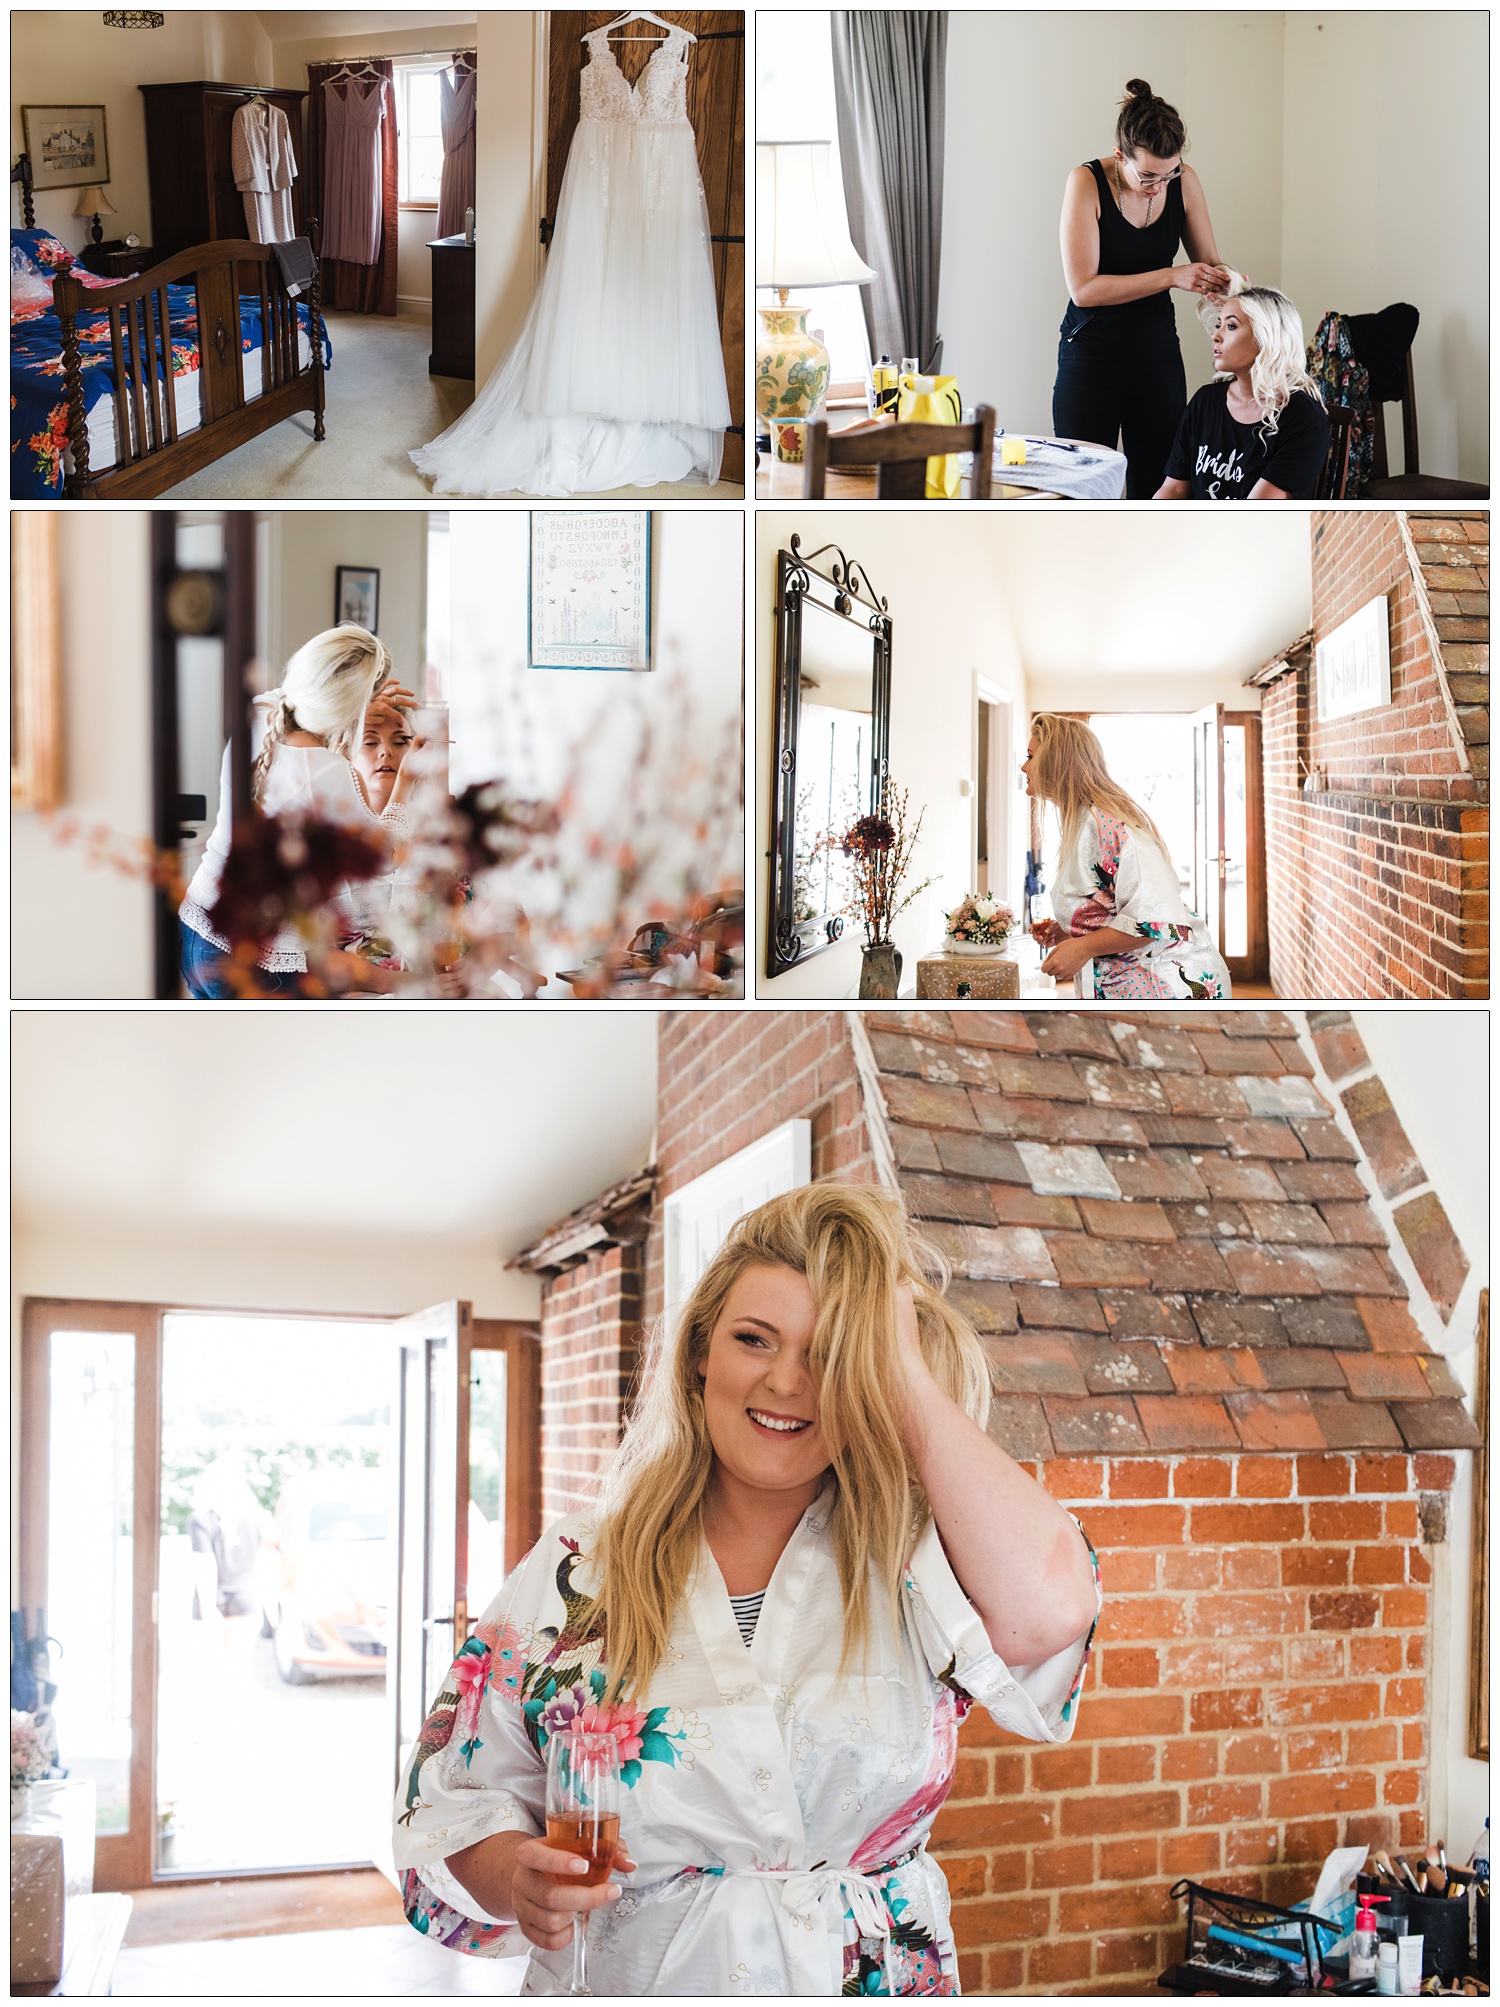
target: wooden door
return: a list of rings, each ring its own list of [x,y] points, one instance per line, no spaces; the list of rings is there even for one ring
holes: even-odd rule
[[[22,1330],[19,1602],[29,1622],[57,1640],[52,1662],[57,1721],[73,1773],[95,1778],[99,1793],[94,1888],[106,1892],[147,1886],[153,1871],[156,1669],[155,1599],[159,1543],[160,1313],[151,1306],[31,1298],[24,1304]]]
[[[689,29],[698,39],[689,57],[687,97],[709,217],[720,331],[732,418],[724,443],[722,479],[741,483],[745,477],[744,423],[745,327],[744,216],[745,88],[744,84],[745,16],[741,11],[664,11],[660,18]],[[543,241],[548,242],[578,111],[583,35],[615,19],[619,10],[551,12],[546,215],[542,224]],[[648,23],[621,30],[653,37],[652,42],[613,39],[614,53],[628,82],[634,83],[654,51],[656,32]]]
[[[1232,984],[1265,982],[1268,971],[1268,932],[1264,850],[1260,720],[1257,713],[1231,712],[1216,703],[1194,716],[1194,905],[1226,963]]]

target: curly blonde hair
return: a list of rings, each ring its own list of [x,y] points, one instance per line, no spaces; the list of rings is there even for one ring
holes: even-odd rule
[[[604,1491],[596,1556],[601,1574],[593,1607],[604,1619],[615,1692],[641,1694],[666,1654],[674,1616],[687,1590],[702,1542],[702,1513],[715,1457],[706,1420],[702,1368],[728,1296],[742,1273],[755,1266],[787,1267],[806,1277],[817,1311],[809,1361],[835,1494],[831,1526],[844,1603],[843,1666],[869,1637],[872,1575],[885,1585],[894,1607],[911,1547],[931,1511],[901,1428],[904,1377],[897,1327],[897,1293],[908,1286],[914,1297],[923,1356],[939,1386],[982,1426],[987,1418],[991,1386],[983,1348],[972,1328],[944,1299],[948,1271],[940,1254],[913,1233],[898,1199],[872,1187],[817,1183],[771,1200],[738,1221],[698,1282],[670,1339],[659,1326],[647,1360],[641,1393]]]

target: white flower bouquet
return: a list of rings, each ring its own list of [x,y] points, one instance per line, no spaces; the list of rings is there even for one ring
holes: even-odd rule
[[[946,916],[947,932],[945,945],[949,953],[976,955],[992,955],[1000,951],[1018,924],[1012,908],[989,895],[968,893]]]

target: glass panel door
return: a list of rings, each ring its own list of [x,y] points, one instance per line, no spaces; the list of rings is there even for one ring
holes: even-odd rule
[[[1222,733],[1223,706],[1213,704],[1194,717],[1194,744],[1195,908],[1222,953],[1225,880],[1224,811],[1224,763]]]
[[[467,1386],[460,1381],[471,1322],[469,1304],[450,1301],[396,1322],[398,1505],[394,1658],[396,1674],[390,1699],[390,1785],[392,1790],[420,1729],[425,1712],[468,1629],[466,1583],[468,1456],[459,1454],[459,1439],[467,1437]]]
[[[49,1431],[48,1451],[46,1628],[57,1695],[53,1707],[60,1758],[68,1772],[95,1782],[98,1835],[124,1835],[131,1828],[131,1787],[134,1537],[135,1341],[133,1332],[55,1330],[48,1335]]]
[[[24,1306],[22,1330],[19,1601],[29,1636],[47,1643],[35,1659],[41,1707],[50,1711],[57,1735],[57,1759],[70,1775],[93,1782],[97,1796],[94,1884],[99,1891],[131,1888],[149,1881],[151,1866],[151,1773],[154,1697],[151,1613],[155,1574],[156,1500],[150,1477],[157,1409],[157,1318],[136,1306],[32,1300]]]
[[[1228,961],[1245,960],[1249,949],[1248,887],[1249,883],[1247,797],[1246,726],[1225,721],[1222,727],[1223,767],[1223,805],[1225,852],[1223,952]]]

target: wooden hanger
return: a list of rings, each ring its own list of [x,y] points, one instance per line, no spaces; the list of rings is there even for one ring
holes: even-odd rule
[[[646,9],[629,10],[607,25],[603,31],[608,37],[617,28],[630,21],[639,20],[654,24],[671,34],[674,30],[673,25]],[[660,38],[635,36],[631,37],[621,37],[621,41],[657,42]],[[696,42],[697,37],[689,30],[678,28],[674,31],[684,36],[690,42]]]

